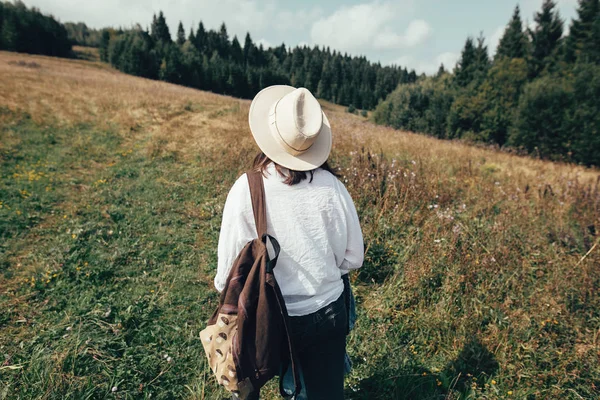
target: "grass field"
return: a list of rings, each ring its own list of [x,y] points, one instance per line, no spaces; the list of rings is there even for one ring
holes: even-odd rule
[[[104,64],[0,52],[0,399],[219,399],[226,394],[216,387],[207,368],[198,335],[218,300],[212,285],[221,212],[228,189],[257,152],[246,123],[249,102],[120,74]],[[376,126],[331,104],[323,104],[335,131],[332,159],[355,201],[360,215],[367,248],[365,266],[352,277],[358,303],[358,324],[347,342],[355,366],[346,383],[347,399],[599,399],[600,391],[600,172],[577,166],[545,162]],[[264,392],[267,399],[276,398],[274,383]]]

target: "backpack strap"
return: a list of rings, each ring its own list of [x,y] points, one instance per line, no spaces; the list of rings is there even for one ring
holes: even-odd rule
[[[267,268],[267,273],[272,273],[278,258],[280,251],[280,246],[277,240],[271,236],[267,234],[267,225],[265,195],[263,177],[262,173],[254,170],[251,170],[246,173],[248,180],[253,211],[258,236],[267,246],[267,240],[271,241],[275,254],[273,258],[268,257]],[[274,288],[277,302],[283,318],[283,323],[285,331],[286,339],[294,381],[295,388],[294,392],[291,396],[287,394],[283,387],[283,377],[285,370],[280,379],[280,394],[285,398],[290,398],[295,399],[301,391],[302,387],[297,366],[297,356],[292,342],[289,324],[290,324],[289,318],[281,292],[277,283]]]
[[[247,176],[249,185],[250,192],[253,211],[258,238],[262,238],[267,232],[267,226],[266,209],[264,187],[263,177],[261,172],[252,170],[247,172]]]

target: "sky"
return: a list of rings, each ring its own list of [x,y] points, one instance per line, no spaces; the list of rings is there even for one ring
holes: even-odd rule
[[[268,47],[285,43],[289,48],[298,45],[325,46],[357,56],[364,55],[371,61],[389,65],[394,64],[428,74],[435,73],[442,62],[448,70],[453,68],[468,36],[478,37],[482,32],[492,55],[517,3],[521,9],[521,16],[526,24],[533,26],[533,14],[541,8],[542,0],[296,0],[106,0],[96,1],[66,0],[25,0],[26,5],[38,7],[43,13],[51,14],[62,22],[83,22],[94,28],[113,26],[128,27],[138,23],[144,28],[149,27],[153,15],[162,9],[173,36],[180,20],[188,33],[191,26],[195,29],[201,20],[208,29],[218,29],[224,21],[231,39],[236,34],[242,44],[247,31],[254,40]],[[555,0],[567,30],[576,13],[577,0]]]

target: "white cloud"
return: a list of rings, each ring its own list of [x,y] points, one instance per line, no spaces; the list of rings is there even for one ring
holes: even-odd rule
[[[265,49],[272,47],[274,46],[267,40],[263,38],[261,38],[255,42],[256,46],[260,46],[262,44]]]
[[[241,42],[248,31],[254,37],[265,37],[273,31],[285,32],[291,29],[308,30],[312,21],[321,16],[319,7],[307,8],[296,11],[286,11],[284,6],[273,0],[126,0],[108,0],[87,2],[83,3],[79,0],[25,0],[27,5],[38,7],[45,13],[51,13],[64,22],[76,22],[81,21],[94,28],[113,26],[129,27],[137,23],[146,28],[150,26],[152,15],[162,10],[165,16],[171,32],[174,36],[179,20],[183,23],[186,33],[193,27],[194,31],[201,20],[207,29],[219,29],[220,25],[225,21],[230,37],[237,35]]]
[[[393,49],[414,47],[428,39],[433,31],[430,25],[425,21],[420,19],[411,21],[405,31],[404,34],[400,35],[391,31],[388,31],[376,34],[373,40],[373,47],[380,49]]]
[[[443,64],[446,70],[449,71],[453,70],[460,57],[461,56],[457,53],[451,52],[444,52],[436,57],[436,62],[439,68],[439,64]]]
[[[404,4],[375,1],[370,3],[364,3],[351,6],[343,6],[330,15],[319,19],[312,25],[311,34],[311,40],[315,43],[321,45],[328,45],[343,51],[378,49],[393,49],[413,47],[424,42],[430,36],[432,29],[426,21],[418,19],[409,23],[403,32],[397,30],[397,16],[406,14],[405,10],[410,8],[411,2],[407,1],[401,2]]]
[[[430,75],[435,74],[438,70],[440,65],[443,64],[446,71],[451,71],[455,66],[460,56],[458,53],[450,52],[444,52],[431,59],[427,60],[419,59],[411,55],[402,56],[389,63],[408,68],[409,70],[414,69],[419,74],[424,73]]]
[[[321,17],[323,12],[321,8],[317,7],[312,8],[307,10],[303,9],[295,10],[296,11],[283,10],[279,11],[275,17],[271,22],[272,26],[277,30],[283,32],[295,31],[304,33],[309,30],[313,22]]]

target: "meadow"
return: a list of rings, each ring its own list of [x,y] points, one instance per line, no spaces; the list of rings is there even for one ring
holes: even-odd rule
[[[220,399],[226,394],[216,386],[205,362],[199,332],[218,301],[212,282],[216,266],[216,248],[223,203],[231,184],[247,168],[257,151],[247,125],[248,101],[125,75],[102,63],[0,52],[0,399]],[[323,102],[335,135],[331,161],[356,202],[365,238],[365,266],[351,277],[358,304],[358,322],[347,343],[354,367],[346,382],[347,399],[600,399],[600,171],[567,164],[553,163],[373,125],[367,119],[344,112],[344,108]],[[276,399],[274,383],[264,391],[265,399]]]

